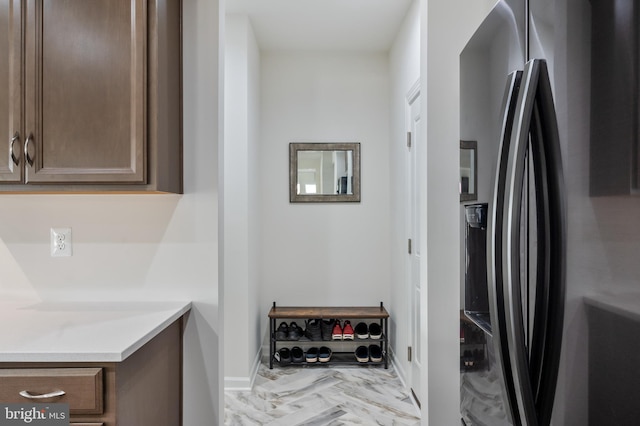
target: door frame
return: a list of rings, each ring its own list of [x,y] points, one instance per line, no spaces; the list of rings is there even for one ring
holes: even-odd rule
[[[408,346],[412,348],[411,359],[408,366],[407,381],[413,397],[418,406],[421,406],[422,390],[421,378],[414,384],[414,367],[416,362],[420,365],[419,354],[415,349],[422,346],[419,341],[420,335],[417,331],[415,325],[420,319],[420,310],[415,309],[415,303],[421,303],[421,300],[415,301],[413,297],[414,293],[414,285],[413,253],[415,249],[419,247],[419,232],[420,226],[415,225],[420,221],[419,181],[417,177],[421,175],[418,171],[420,164],[418,160],[419,147],[412,124],[414,120],[412,110],[415,103],[420,108],[421,90],[419,78],[407,92],[405,106],[405,128],[407,132],[411,132],[411,147],[407,146],[406,153],[407,192],[405,217],[406,221],[405,233],[412,242],[412,252],[408,253],[406,265],[407,289],[407,301],[408,305],[407,320],[409,325]],[[418,114],[422,118],[422,110]],[[419,373],[418,377],[423,376]]]

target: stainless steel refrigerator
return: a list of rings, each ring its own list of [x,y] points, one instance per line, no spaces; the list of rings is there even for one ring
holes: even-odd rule
[[[461,373],[461,418],[466,425],[586,425],[589,417],[588,360],[586,345],[588,330],[582,297],[590,292],[640,291],[639,256],[640,244],[638,188],[638,164],[640,59],[640,1],[631,0],[499,0],[460,54],[461,78],[461,140],[477,142],[478,202],[488,203],[485,259],[467,259],[467,273],[474,273],[468,262],[486,262],[487,308],[463,306],[466,314],[486,335],[486,359],[481,368]],[[465,279],[465,283],[482,283],[482,279]],[[465,292],[479,293],[478,289],[465,288]]]

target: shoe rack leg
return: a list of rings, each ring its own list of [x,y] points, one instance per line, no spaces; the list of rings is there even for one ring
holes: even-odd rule
[[[385,357],[384,355],[385,365],[385,369],[388,369],[388,349],[389,345],[388,326],[388,318],[387,320],[386,318],[382,320],[384,324],[384,338],[385,338],[383,343],[384,345]]]
[[[276,319],[271,317],[270,322],[270,331],[269,338],[270,344],[269,365],[270,369],[273,369],[273,361],[275,353],[275,334],[274,336],[275,330],[275,325]]]

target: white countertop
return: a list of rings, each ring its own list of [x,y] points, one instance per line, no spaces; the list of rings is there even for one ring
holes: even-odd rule
[[[624,293],[595,293],[584,296],[585,304],[602,309],[626,317],[635,321],[640,321],[640,293],[626,292]]]
[[[118,362],[122,361],[191,309],[191,302],[14,302],[12,303],[0,303],[0,362]]]

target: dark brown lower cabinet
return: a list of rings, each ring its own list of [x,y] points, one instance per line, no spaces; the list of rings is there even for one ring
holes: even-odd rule
[[[182,425],[182,319],[175,322],[122,362],[84,363],[0,363],[0,403],[23,403],[30,401],[19,394],[23,390],[35,395],[41,395],[60,390],[64,391],[65,395],[49,398],[37,402],[69,403],[70,424],[77,426],[172,426]]]

